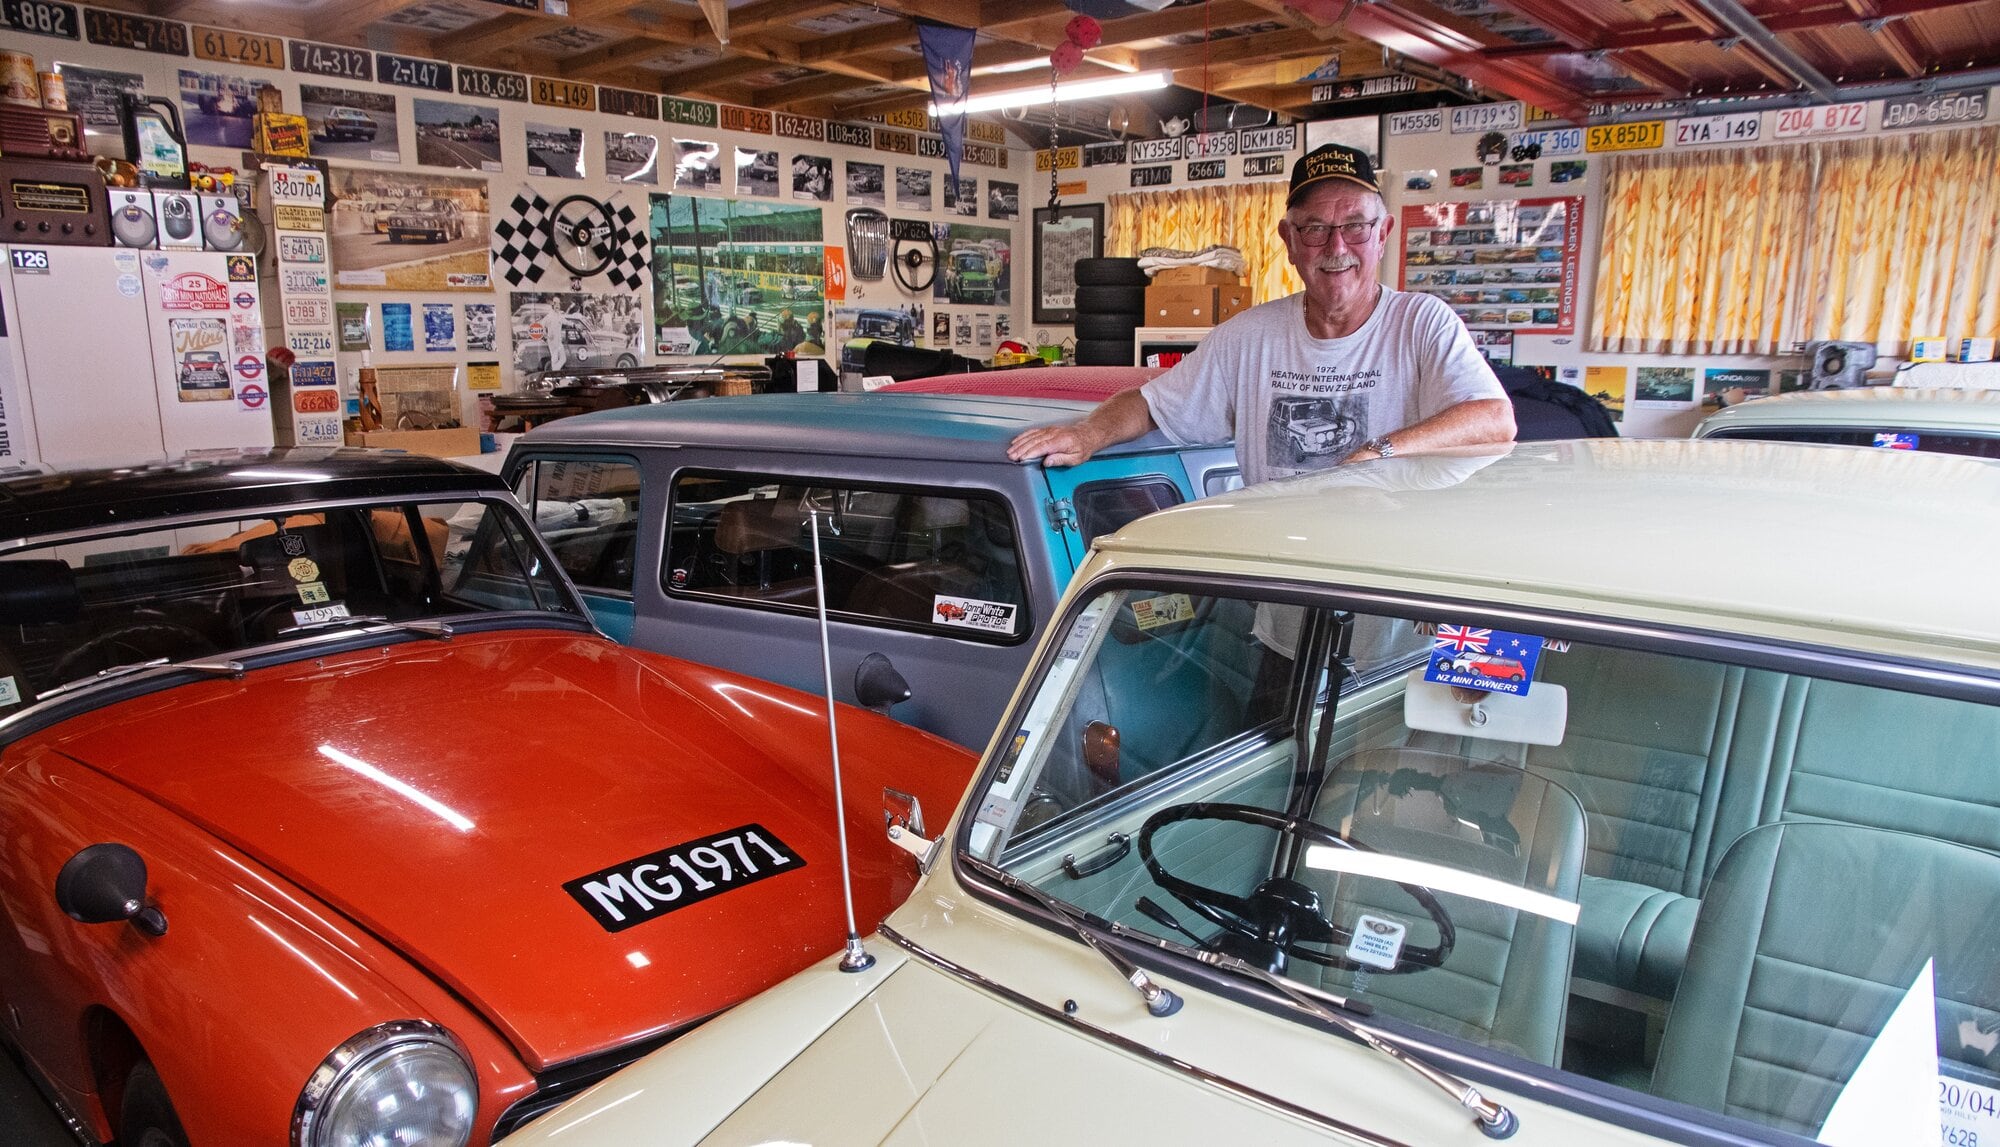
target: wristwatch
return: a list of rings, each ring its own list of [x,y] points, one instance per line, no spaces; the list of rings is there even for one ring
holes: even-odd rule
[[[1374,438],[1364,443],[1362,448],[1374,451],[1380,458],[1389,458],[1395,455],[1395,447],[1386,435]]]

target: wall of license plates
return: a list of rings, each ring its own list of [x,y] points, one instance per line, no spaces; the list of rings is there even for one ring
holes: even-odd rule
[[[51,0],[8,0],[0,6],[0,38],[64,76],[71,108],[82,115],[91,151],[122,155],[117,108],[126,91],[179,100],[194,162],[243,168],[258,88],[277,87],[286,111],[307,116],[314,156],[328,161],[337,201],[326,213],[326,289],[341,377],[351,380],[365,350],[376,364],[458,364],[465,389],[511,389],[519,371],[561,360],[589,366],[664,358],[654,326],[656,278],[621,260],[604,273],[578,280],[545,255],[503,250],[495,226],[522,219],[518,203],[548,205],[579,193],[632,211],[642,256],[661,241],[648,232],[650,196],[660,194],[818,210],[824,222],[822,246],[843,256],[777,285],[695,274],[672,304],[684,311],[693,292],[705,306],[756,313],[761,329],[832,332],[830,307],[927,315],[935,322],[900,324],[916,340],[982,356],[1024,325],[1026,292],[937,287],[910,295],[889,275],[869,279],[847,274],[845,212],[862,207],[931,226],[941,252],[971,243],[980,248],[991,282],[1008,283],[1012,251],[1025,249],[1034,195],[1032,157],[993,124],[970,124],[959,182],[949,179],[942,140],[922,112],[873,123],[846,123],[219,27]],[[421,35],[448,35],[485,16],[482,5],[420,5],[385,18]],[[558,59],[601,46],[590,30],[554,19],[535,51]],[[567,347],[540,345],[580,323],[588,329]],[[324,357],[324,334],[315,330],[309,354]],[[542,271],[517,283],[507,272]],[[815,344],[837,362],[838,346]]]

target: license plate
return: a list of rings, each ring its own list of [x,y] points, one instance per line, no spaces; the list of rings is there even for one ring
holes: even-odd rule
[[[747,885],[806,866],[804,859],[759,824],[751,824],[672,846],[564,883],[562,887],[608,932],[617,932]]]

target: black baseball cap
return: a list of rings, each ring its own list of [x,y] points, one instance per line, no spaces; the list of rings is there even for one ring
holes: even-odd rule
[[[1311,188],[1329,180],[1347,181],[1379,193],[1379,187],[1372,163],[1363,151],[1340,144],[1328,143],[1312,150],[1295,163],[1292,170],[1286,206],[1293,206]]]

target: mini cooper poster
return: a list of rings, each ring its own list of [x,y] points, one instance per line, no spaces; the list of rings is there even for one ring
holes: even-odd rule
[[[1524,695],[1529,691],[1543,643],[1540,637],[1484,628],[1441,624],[1436,629],[1433,646],[1423,679],[1445,685],[1513,695]]]
[[[218,317],[176,317],[168,320],[176,372],[177,397],[180,402],[227,401],[233,394],[228,358],[228,335],[226,319]]]
[[[1008,229],[966,224],[936,224],[939,267],[934,286],[935,300],[954,304],[1003,307],[1011,306],[1011,254],[1012,232]]]
[[[426,352],[453,352],[457,351],[456,338],[456,327],[453,303],[423,303],[424,348]]]
[[[487,181],[477,177],[338,167],[330,174],[334,203],[329,213],[328,230],[336,288],[414,293],[492,290],[488,241],[490,219]]]

